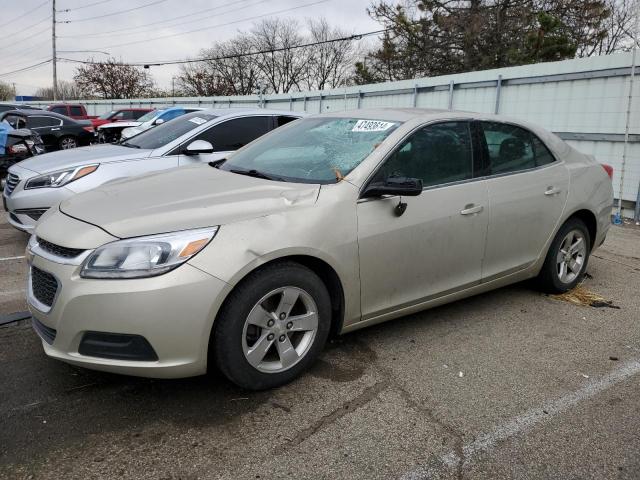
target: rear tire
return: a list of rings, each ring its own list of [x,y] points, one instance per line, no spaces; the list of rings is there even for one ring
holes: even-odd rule
[[[269,389],[288,383],[297,377],[313,363],[324,347],[330,330],[331,316],[330,296],[324,283],[312,270],[294,262],[283,262],[266,267],[252,274],[237,286],[225,302],[215,322],[210,343],[216,365],[227,378],[240,387],[251,390]]]
[[[76,148],[78,147],[78,143],[76,138],[73,136],[65,136],[61,138],[60,137],[58,144],[58,145],[61,150],[65,150],[69,149]]]
[[[571,218],[560,228],[549,249],[543,266],[537,278],[537,283],[540,289],[547,293],[563,293],[572,289],[581,282],[585,274],[591,249],[591,241],[589,232],[583,221],[577,218]]]

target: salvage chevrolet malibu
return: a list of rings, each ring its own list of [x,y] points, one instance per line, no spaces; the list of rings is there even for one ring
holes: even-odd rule
[[[73,364],[117,373],[164,378],[198,375],[215,365],[232,381],[245,388],[262,389],[282,385],[299,375],[318,357],[329,335],[353,330],[533,277],[546,291],[561,292],[574,287],[584,275],[590,253],[604,241],[610,222],[612,186],[604,167],[548,132],[535,126],[497,116],[418,109],[380,109],[324,114],[308,117],[278,129],[221,160],[100,186],[66,200],[43,215],[28,245],[29,276],[28,299],[35,327],[47,355]]]

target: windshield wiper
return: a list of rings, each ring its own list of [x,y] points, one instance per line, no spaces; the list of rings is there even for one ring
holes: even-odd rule
[[[219,168],[225,161],[226,163],[226,158],[208,162],[208,165],[215,168]]]
[[[279,177],[274,177],[254,169],[249,170],[231,169],[229,171],[233,173],[250,176],[252,177],[270,180],[279,181],[285,181]]]
[[[140,149],[141,147],[137,145],[132,144],[128,142],[124,142],[120,145],[122,145],[126,147],[132,148],[136,148]]]

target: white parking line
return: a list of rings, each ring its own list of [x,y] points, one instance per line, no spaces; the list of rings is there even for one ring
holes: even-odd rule
[[[453,451],[439,458],[439,464],[449,469],[455,469],[461,460],[467,463],[475,456],[493,449],[497,443],[517,435],[568,410],[579,403],[592,397],[633,376],[640,373],[640,361],[634,360],[624,364],[619,368],[598,379],[591,381],[582,388],[541,406],[530,410],[497,427],[489,433],[481,434],[472,442],[465,444],[462,449],[463,455],[463,460]],[[400,478],[404,480],[413,480],[435,478],[443,471],[435,465],[418,467],[413,471],[407,473]]]
[[[5,257],[0,257],[0,261],[7,261],[14,260],[23,259],[25,258],[24,254],[23,256]]]

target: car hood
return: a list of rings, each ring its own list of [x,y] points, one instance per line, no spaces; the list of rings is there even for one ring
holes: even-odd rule
[[[307,207],[314,204],[319,194],[320,185],[278,182],[250,177],[216,169],[205,164],[174,169],[155,174],[105,184],[95,189],[74,196],[60,204],[60,210],[67,215],[97,226],[117,237],[124,238],[219,225],[280,213],[290,209]]]
[[[101,125],[98,127],[99,129],[116,128],[120,128],[135,127],[141,125],[141,122],[132,121],[130,122],[114,122],[108,123]]]
[[[130,138],[144,131],[149,129],[151,126],[145,126],[145,124],[141,124],[141,125],[134,127],[129,127],[123,130],[121,134],[123,139]]]
[[[145,150],[126,147],[120,145],[104,144],[66,150],[62,150],[44,154],[20,162],[20,166],[37,173],[46,173],[92,163],[101,163],[146,157],[150,155],[151,150]]]

